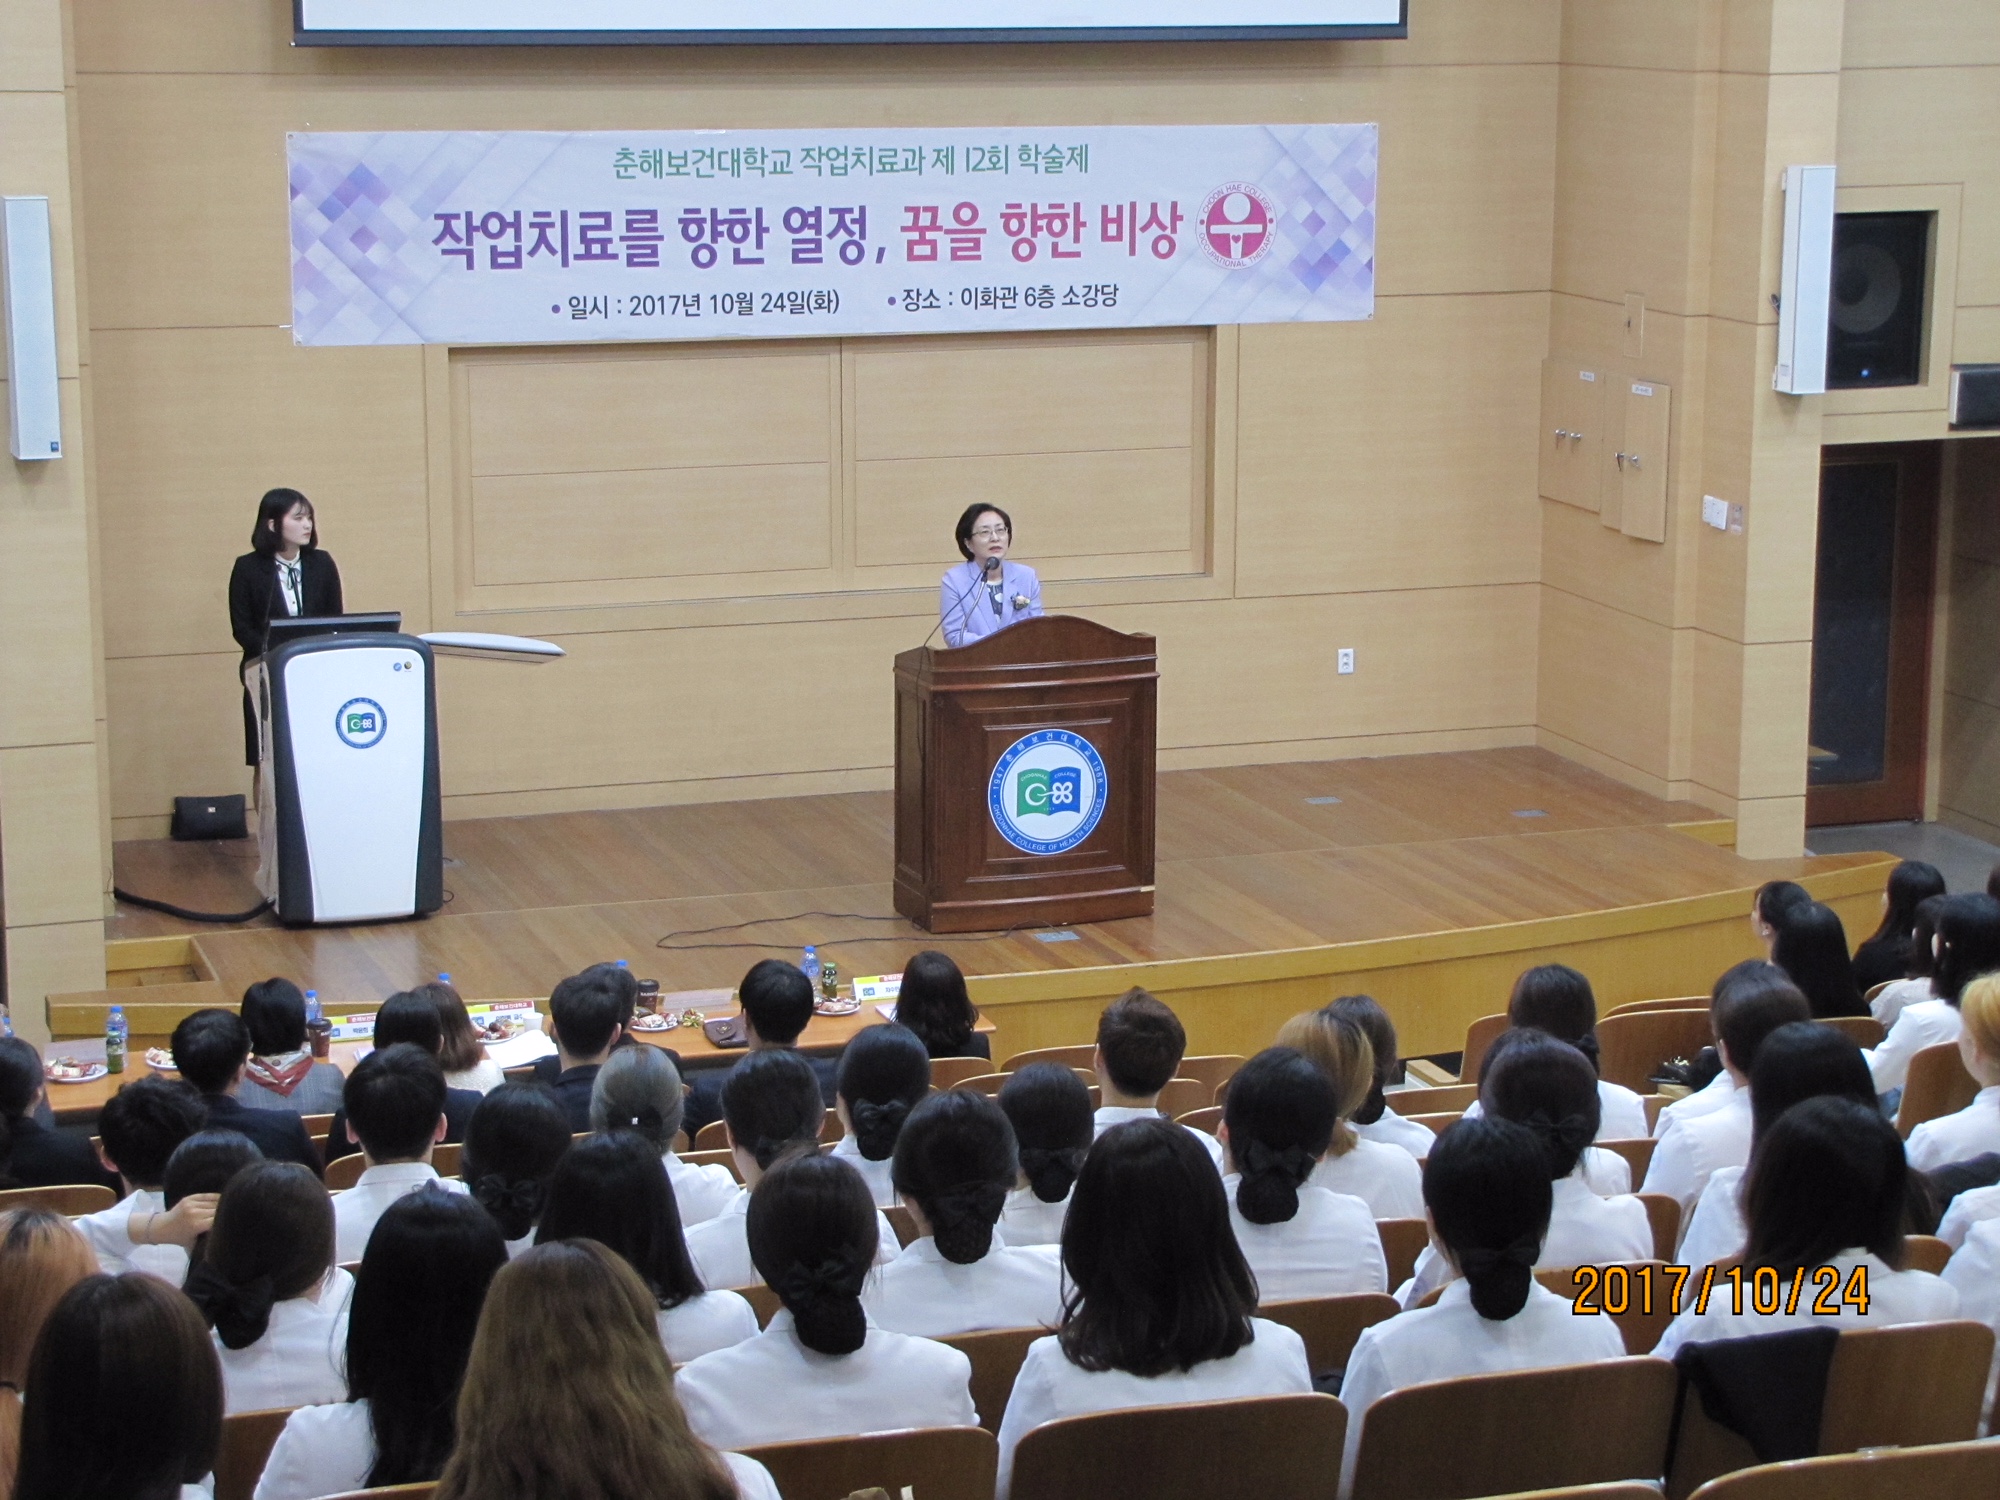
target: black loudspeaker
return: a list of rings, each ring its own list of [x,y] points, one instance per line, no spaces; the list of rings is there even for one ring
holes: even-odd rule
[[[1830,321],[1827,356],[1827,388],[1849,389],[1921,384],[1929,238],[1933,215],[1927,212],[1836,214],[1833,240]]]

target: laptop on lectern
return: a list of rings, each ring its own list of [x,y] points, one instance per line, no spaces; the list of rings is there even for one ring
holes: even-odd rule
[[[349,614],[327,617],[300,617],[280,616],[272,618],[268,624],[265,645],[266,655],[296,640],[332,634],[365,633],[399,634],[403,625],[400,611]]]

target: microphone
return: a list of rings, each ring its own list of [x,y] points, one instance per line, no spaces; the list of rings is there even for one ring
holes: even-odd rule
[[[956,611],[964,602],[973,589],[981,587],[992,573],[1002,565],[999,557],[989,556],[981,565],[979,575],[953,599],[949,612],[941,613],[940,618],[921,645],[928,646],[931,640],[942,627],[950,611]]]

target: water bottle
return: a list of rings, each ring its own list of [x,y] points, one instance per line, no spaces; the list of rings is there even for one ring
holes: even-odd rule
[[[308,989],[305,993],[305,1015],[308,1026],[323,1019],[322,1009],[316,990]]]
[[[105,1060],[107,1072],[112,1075],[122,1074],[125,1070],[128,1047],[129,1027],[122,1005],[113,1005],[109,1008],[106,1024],[105,1049]]]
[[[0,1009],[0,1037],[13,1038],[15,1034],[12,1024],[10,1010]]]
[[[804,950],[800,966],[817,995],[821,974],[821,964],[814,945],[807,945]]]
[[[452,984],[452,977],[449,973],[441,972],[437,976],[437,983],[449,986]]]

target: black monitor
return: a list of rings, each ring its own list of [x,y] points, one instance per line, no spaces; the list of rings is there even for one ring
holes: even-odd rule
[[[305,617],[273,616],[268,625],[265,646],[266,654],[290,642],[322,635],[356,633],[400,633],[402,628],[400,611],[348,614],[326,617]]]

